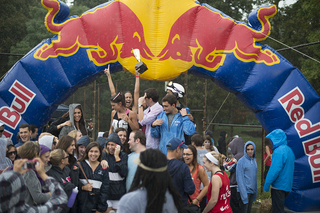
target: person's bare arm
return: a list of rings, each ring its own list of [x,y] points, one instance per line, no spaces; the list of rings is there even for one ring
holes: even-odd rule
[[[198,204],[201,200],[207,193],[208,187],[209,186],[209,182],[207,174],[205,171],[205,170],[202,166],[199,171],[199,178],[203,184],[203,188],[197,197],[192,202],[193,204],[198,205]]]
[[[116,93],[114,85],[111,77],[110,70],[110,65],[108,65],[108,68],[105,68],[104,73],[107,75],[109,87],[111,93],[111,97],[115,95]]]
[[[138,107],[138,119],[140,123],[143,119],[144,118],[143,105],[145,105],[145,96],[141,97],[138,99],[138,105],[141,105],[141,107]]]
[[[131,129],[133,130],[137,130],[139,129],[139,125],[137,121],[137,115],[134,111],[130,111],[129,116],[125,115],[121,116],[120,118],[128,123]]]
[[[113,110],[111,114],[111,120],[110,124],[109,135],[113,132],[113,125],[112,127],[113,118],[116,112]]]
[[[132,111],[136,112],[138,115],[138,105],[139,93],[140,81],[139,76],[139,72],[136,70],[135,69],[136,73],[135,87],[134,91],[133,104]]]
[[[222,182],[220,177],[216,175],[214,175],[211,182],[212,186],[211,197],[207,204],[207,205],[204,210],[203,213],[206,213],[210,211],[216,204],[218,200],[220,188],[221,188]]]
[[[266,146],[266,150],[267,156],[265,160],[264,161],[264,165],[268,159],[271,158],[272,155],[271,154],[270,150],[268,146]]]

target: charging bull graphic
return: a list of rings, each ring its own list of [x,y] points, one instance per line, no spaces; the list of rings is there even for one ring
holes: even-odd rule
[[[104,68],[110,64],[113,73],[124,69],[134,73],[134,66],[137,62],[132,53],[132,49],[140,49],[141,59],[150,68],[140,76],[145,79],[162,81],[172,79],[187,71],[192,74],[211,79],[221,87],[235,94],[240,101],[253,111],[267,133],[279,127],[286,132],[289,145],[296,157],[293,189],[286,200],[286,206],[293,211],[317,211],[320,207],[320,109],[319,96],[297,68],[293,67],[290,63],[272,48],[257,43],[269,37],[271,28],[269,19],[276,14],[275,6],[262,7],[249,14],[249,24],[238,22],[206,4],[199,4],[191,0],[161,1],[149,0],[121,0],[108,2],[86,12],[79,17],[69,17],[69,7],[58,0],[42,0],[42,4],[48,11],[44,21],[47,29],[57,35],[44,41],[34,48],[12,67],[0,83],[0,121],[6,124],[4,134],[14,140],[20,124],[26,123],[44,126],[59,104],[63,102],[79,88],[100,77]]]
[[[255,45],[255,41],[265,40],[269,35],[271,27],[268,19],[276,13],[276,7],[274,6],[260,9],[257,14],[259,21],[251,23],[253,26],[262,30],[256,30],[243,24],[234,22],[233,20],[227,17],[223,17],[220,13],[211,11],[207,8],[199,6],[192,8],[182,15],[173,25],[170,32],[168,43],[158,56],[161,60],[166,60],[170,57],[176,60],[178,59],[190,62],[194,61],[195,65],[214,71],[223,65],[227,53],[232,53],[240,60],[248,62],[253,61],[257,63],[265,63],[268,65],[279,63],[278,57],[269,50],[264,50],[260,47]],[[211,26],[206,23],[205,20],[213,20],[217,23]],[[195,28],[186,28],[191,25],[195,25]],[[245,39],[238,35],[246,35]],[[198,17],[194,20],[193,14]],[[196,22],[198,20],[202,20],[202,23]]]
[[[80,17],[72,18],[62,23],[55,23],[54,19],[59,12],[59,2],[55,1],[43,1],[43,5],[51,11],[47,14],[45,23],[49,31],[59,34],[59,39],[50,44],[45,44],[35,52],[34,57],[41,60],[46,60],[50,57],[65,56],[69,56],[74,54],[78,51],[80,47],[87,49],[88,58],[93,61],[95,65],[100,66],[116,61],[119,57],[123,58],[132,57],[132,47],[139,49],[142,57],[151,60],[149,56],[153,56],[148,47],[146,46],[144,36],[143,27],[140,21],[130,8],[120,2],[113,2],[108,5],[103,6],[85,14]],[[88,26],[86,27],[88,28],[78,27],[82,25]],[[121,27],[118,23],[122,23]]]

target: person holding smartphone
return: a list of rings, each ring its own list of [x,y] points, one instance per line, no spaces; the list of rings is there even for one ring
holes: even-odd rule
[[[127,163],[128,157],[126,153],[122,151],[122,144],[120,139],[117,133],[113,132],[108,136],[106,146],[106,152],[103,153],[102,160],[107,160],[109,167],[109,179],[110,183],[108,201],[107,199],[108,207],[107,212],[110,212],[112,210],[116,211],[118,208],[118,204],[120,199],[126,192],[126,177],[128,172],[128,168]]]

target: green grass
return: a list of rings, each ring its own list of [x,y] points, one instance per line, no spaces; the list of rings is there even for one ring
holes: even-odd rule
[[[256,146],[256,156],[258,168],[257,175],[258,192],[257,196],[257,200],[260,199],[266,199],[271,197],[270,191],[266,192],[262,191],[262,194],[260,189],[264,187],[261,184],[261,168],[262,170],[261,163],[263,161],[262,140],[262,129],[260,128],[237,127],[233,127],[233,131],[231,127],[223,126],[215,126],[214,130],[213,135],[215,142],[219,139],[219,135],[221,130],[225,130],[228,134],[227,139],[232,136],[236,135],[239,135],[243,139],[245,143],[250,140],[254,142]],[[232,131],[232,135],[231,134]]]

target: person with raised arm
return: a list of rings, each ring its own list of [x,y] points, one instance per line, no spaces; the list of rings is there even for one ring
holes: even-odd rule
[[[129,91],[128,91],[124,93],[125,99],[125,107],[128,109],[130,109],[135,112],[138,113],[138,108],[139,90],[139,86],[140,82],[139,79],[140,75],[137,69],[136,72],[135,85],[134,94],[132,97],[132,93]],[[110,65],[108,65],[108,68],[105,68],[104,72],[107,76],[109,85],[109,88],[111,93],[111,97],[117,94],[116,93],[115,87],[112,80],[110,72]]]

